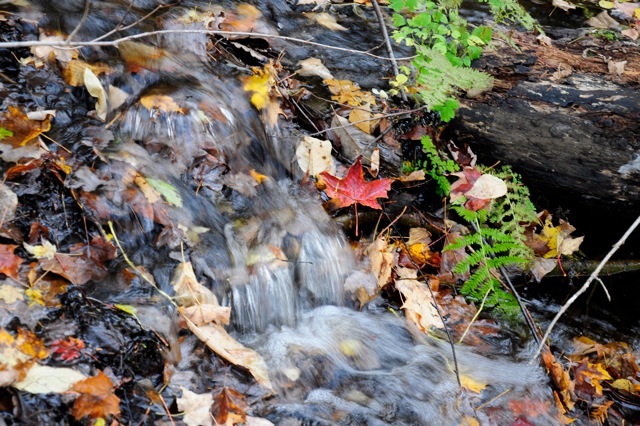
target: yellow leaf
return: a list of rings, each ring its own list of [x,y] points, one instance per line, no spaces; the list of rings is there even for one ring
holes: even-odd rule
[[[136,316],[137,310],[134,306],[130,305],[120,304],[114,304],[115,307],[133,316]]]
[[[44,298],[40,290],[32,288],[30,288],[25,291],[25,295],[32,301],[28,303],[30,307],[36,304],[43,306],[45,305]]]
[[[161,194],[155,189],[151,186],[143,176],[139,174],[135,176],[134,181],[140,189],[149,203],[153,204],[162,198]]]
[[[54,258],[58,248],[46,240],[42,240],[43,245],[38,245],[32,246],[26,243],[23,244],[26,250],[36,258],[39,259],[46,259],[51,260]]]
[[[614,2],[612,1],[604,0],[600,0],[598,4],[601,7],[604,9],[612,9],[614,6]]]
[[[477,393],[481,393],[482,390],[486,388],[487,384],[481,382],[467,375],[461,374],[460,376],[460,380],[462,387],[470,391]]]
[[[350,113],[348,118],[349,122],[354,124],[357,128],[366,133],[369,134],[371,133],[372,115],[367,105],[356,108],[354,108]]]
[[[146,108],[150,111],[155,109],[163,111],[168,113],[173,112],[184,114],[184,109],[178,106],[174,99],[166,95],[153,94],[151,95],[147,95],[140,98],[140,103]]]
[[[634,8],[634,12],[633,15],[636,19],[640,19],[640,8],[636,8],[635,10]]]
[[[249,172],[250,176],[252,177],[260,184],[269,179],[268,176],[265,175],[257,172],[253,169],[252,168]]]
[[[260,110],[266,107],[269,97],[269,93],[271,89],[270,77],[268,73],[262,70],[247,78],[244,85],[244,90],[253,92],[251,99],[251,101],[256,108]]]

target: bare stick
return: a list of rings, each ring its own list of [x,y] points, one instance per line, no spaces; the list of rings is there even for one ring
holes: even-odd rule
[[[626,240],[640,223],[640,216],[639,216],[620,239],[613,247],[593,272],[585,283],[562,307],[553,319],[547,329],[533,357],[532,361],[540,355],[541,351],[553,328],[559,319],[578,298],[582,294],[586,291],[592,282],[597,279],[598,275],[604,266],[617,250],[623,245]]]
[[[85,5],[84,12],[80,21],[73,31],[71,32],[66,41],[70,44],[71,41],[85,23],[87,19],[88,18],[92,0],[86,0]]]
[[[397,78],[399,74],[399,69],[395,58],[393,49],[387,30],[383,15],[377,0],[372,0],[372,4],[378,20],[380,27],[385,43],[386,47],[395,77]],[[401,96],[403,101],[407,102],[406,93],[401,89]]]
[[[380,60],[390,61],[390,58],[375,55],[365,51],[351,49],[319,43],[308,40],[292,37],[262,33],[213,30],[162,30],[146,32],[125,37],[109,41],[96,41],[74,42],[71,44],[76,48],[87,46],[117,46],[124,42],[157,35],[166,34],[200,34],[221,35],[240,36],[277,39],[316,46],[327,49],[340,51],[368,56]],[[58,47],[69,47],[68,41],[22,41],[20,42],[0,42],[0,48],[14,48],[43,46]],[[410,60],[414,57],[407,57],[405,58],[396,58],[396,60]]]

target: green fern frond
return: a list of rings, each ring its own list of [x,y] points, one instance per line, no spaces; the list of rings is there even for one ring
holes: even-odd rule
[[[454,66],[447,57],[437,50],[423,46],[415,46],[419,56],[412,61],[418,72],[416,79],[416,84],[421,101],[431,110],[444,106],[450,98],[459,90],[467,91],[472,90],[482,92],[493,88],[493,77],[487,74],[471,68]]]

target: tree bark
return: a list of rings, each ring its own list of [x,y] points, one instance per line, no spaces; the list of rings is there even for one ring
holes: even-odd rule
[[[528,185],[552,191],[558,190],[577,201],[600,202],[633,208],[640,207],[640,54],[636,43],[608,42],[592,38],[584,29],[581,34],[569,31],[557,35],[552,46],[542,45],[532,34],[512,33],[512,45],[501,40],[479,62],[478,67],[496,77],[494,89],[478,98],[463,100],[457,117],[451,125],[448,136],[459,142],[468,143],[487,165],[492,158],[511,165],[526,177]],[[612,68],[619,61],[626,61],[623,74],[617,75]]]

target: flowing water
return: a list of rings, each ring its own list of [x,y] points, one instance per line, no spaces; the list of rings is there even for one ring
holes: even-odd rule
[[[483,424],[554,424],[558,421],[549,414],[528,417],[525,411],[514,418],[512,402],[552,404],[553,396],[542,368],[528,363],[532,347],[512,347],[506,339],[496,344],[491,356],[476,354],[470,347],[455,346],[460,375],[468,382],[489,386],[483,395],[459,390],[450,346],[439,340],[413,335],[406,329],[404,319],[382,307],[372,306],[364,313],[351,309],[343,288],[346,277],[356,269],[356,261],[346,238],[323,210],[316,191],[300,184],[293,157],[296,141],[286,129],[266,129],[236,77],[235,67],[210,61],[206,52],[208,39],[202,35],[166,35],[153,40],[170,54],[133,73],[123,71],[106,81],[131,95],[110,129],[114,137],[92,146],[106,162],[94,171],[103,181],[94,192],[108,201],[110,212],[117,211],[116,229],[133,261],[151,270],[161,287],[170,292],[169,275],[176,262],[186,257],[194,266],[199,279],[213,289],[223,304],[230,306],[236,335],[266,358],[276,387],[277,396],[254,406],[255,413],[277,424],[342,424],[383,425],[461,424],[466,416],[476,418]],[[181,194],[183,206],[161,211],[144,211],[126,196],[136,173],[170,183]],[[88,38],[98,35],[120,20],[128,2],[95,2],[100,9],[115,11],[111,21],[91,15],[76,37]],[[84,3],[67,1],[54,6],[44,3],[52,23],[70,33],[81,17]],[[181,114],[146,109],[136,100],[147,95],[167,95],[182,108]],[[176,18],[188,9],[174,6],[155,22],[155,28],[181,28]],[[114,50],[87,50],[84,54],[106,60],[122,70]],[[122,301],[122,295],[101,285],[101,298]],[[139,16],[154,6],[154,2],[134,2]],[[252,169],[267,177],[260,184],[251,174]],[[276,32],[275,23],[265,30]]]

